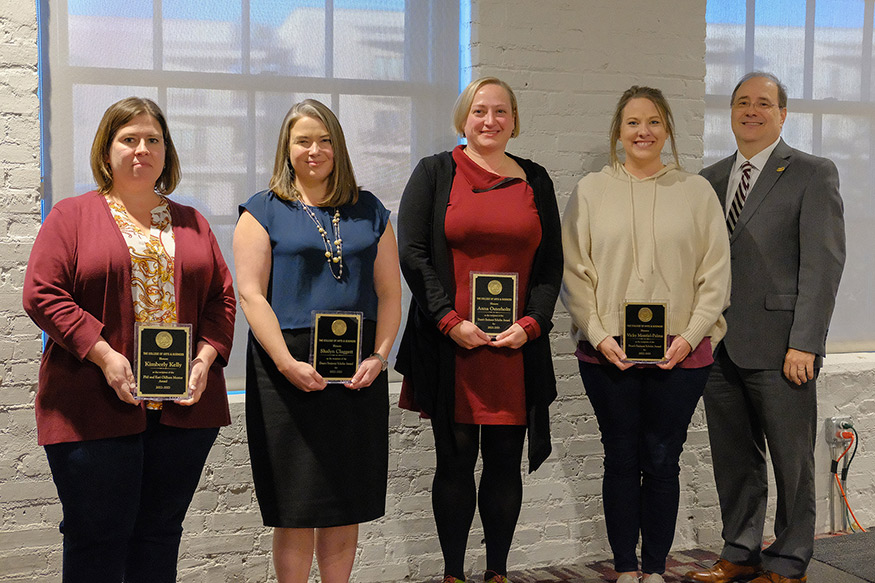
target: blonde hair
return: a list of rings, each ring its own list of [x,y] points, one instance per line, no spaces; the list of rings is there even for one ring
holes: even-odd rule
[[[168,195],[173,192],[180,180],[180,166],[178,156],[169,131],[166,120],[159,106],[151,99],[136,97],[128,97],[111,105],[105,112],[98,127],[91,149],[90,162],[93,176],[100,192],[106,194],[113,188],[113,176],[108,160],[111,145],[118,131],[138,116],[145,113],[155,119],[161,127],[165,150],[164,167],[154,186],[155,191],[163,195]]]
[[[511,138],[518,136],[520,132],[520,125],[518,111],[517,102],[514,92],[508,84],[501,80],[495,77],[483,77],[469,83],[467,87],[460,93],[455,103],[453,111],[453,125],[454,129],[459,136],[465,137],[464,129],[475,95],[483,86],[493,84],[502,87],[508,94],[512,111],[514,126],[511,134]]]
[[[617,104],[612,121],[610,132],[610,145],[609,149],[611,161],[614,166],[619,166],[620,164],[616,149],[616,145],[619,140],[624,109],[631,99],[644,98],[650,100],[656,108],[659,115],[663,122],[670,141],[673,158],[676,165],[680,166],[675,137],[673,116],[670,107],[661,90],[655,88],[634,85],[624,92]]]
[[[290,156],[290,140],[291,130],[295,123],[306,116],[320,121],[327,129],[334,154],[332,172],[329,174],[325,200],[321,202],[326,206],[341,206],[345,204],[356,204],[358,197],[358,188],[341,126],[337,118],[329,108],[317,100],[307,99],[292,106],[282,122],[276,153],[274,168],[269,187],[278,197],[288,200],[300,200],[300,194],[294,185],[295,175]]]

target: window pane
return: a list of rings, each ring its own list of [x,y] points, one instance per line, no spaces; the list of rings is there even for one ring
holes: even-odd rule
[[[706,90],[707,94],[730,95],[738,79],[744,74],[745,50],[745,4],[736,0],[709,0],[707,4],[706,61],[707,65]]]
[[[708,166],[730,155],[736,151],[736,143],[731,130],[730,117],[730,110],[727,102],[726,108],[706,108],[705,114],[704,147],[703,165]]]
[[[165,70],[178,70],[210,72],[240,73],[242,68],[241,7],[239,0],[212,0],[208,2],[193,2],[189,0],[163,0],[163,65]]]
[[[90,151],[99,124],[107,108],[118,101],[131,96],[143,97],[156,100],[158,91],[153,87],[110,86],[104,85],[73,85],[72,118],[73,129],[72,142],[73,148],[72,157],[74,173],[74,193],[59,193],[55,196],[60,198],[86,192],[96,187],[90,164]]]
[[[68,0],[68,13],[69,64],[73,66],[101,67],[135,69],[153,69],[153,0],[128,0],[124,2],[106,2],[95,0]]]
[[[228,385],[228,390],[243,389],[242,379],[245,369],[245,359],[249,327],[244,314],[238,304],[234,333],[233,348],[225,372]],[[232,277],[236,278],[234,268],[233,245],[232,247],[234,229],[236,225],[236,220],[231,223],[222,223],[211,217],[207,217],[212,231],[218,242],[224,260],[232,274]],[[176,194],[173,199],[177,200]]]
[[[789,111],[785,120],[782,136],[785,141],[790,146],[806,152],[813,152],[813,114]]]
[[[875,218],[875,208],[872,204],[871,173],[870,162],[872,123],[868,117],[849,115],[823,115],[822,155],[832,160],[839,169],[842,196],[847,208],[851,208],[855,217],[871,219]]]
[[[247,185],[247,157],[248,145],[246,92],[198,89],[169,89],[167,98],[168,123],[179,156],[183,179],[173,197],[180,202],[196,207],[205,215],[233,222],[237,215],[237,205]]]
[[[268,186],[281,122],[291,105],[307,97],[317,98],[337,112],[344,126],[359,184],[375,193],[394,211],[416,158],[456,143],[447,120],[458,88],[458,6],[452,2],[395,0],[217,0],[209,3],[186,0],[63,0],[64,13],[53,12],[51,0],[38,0],[47,17],[46,32],[61,24],[70,41],[52,47],[50,143],[47,195],[53,202],[94,187],[89,164],[90,145],[101,115],[108,105],[131,94],[152,97],[164,107],[181,163],[182,179],[172,197],[199,209],[209,221],[229,265],[233,263],[231,244],[239,203]],[[238,316],[237,343],[225,375],[241,378],[247,327],[245,318]],[[94,74],[80,67],[118,67],[103,83],[118,83],[116,87],[77,87],[77,78]],[[399,83],[413,70],[415,83]]]
[[[871,75],[872,62],[875,62],[875,43],[873,43],[872,52],[869,63],[871,79],[870,83],[868,99],[870,101],[875,100],[875,75]],[[875,14],[873,14],[873,20],[875,20]]]
[[[334,19],[334,76],[340,78],[386,79],[404,79],[404,32],[405,24],[403,0],[348,0],[335,2]]]
[[[342,95],[340,99],[340,118],[358,183],[361,187],[374,193],[387,208],[397,211],[401,195],[410,173],[411,100],[407,97],[386,97]]]
[[[861,58],[862,52],[864,4],[863,0],[832,0],[816,2],[816,9],[814,43],[814,74],[813,97],[817,99],[836,98],[834,99],[857,100],[861,99]]]
[[[804,45],[806,0],[758,0],[756,4],[755,19],[755,52],[754,69],[774,73],[786,85],[789,97],[802,98],[803,94]]]
[[[277,2],[269,0],[250,0],[251,58],[250,66],[252,73],[267,73],[300,76],[316,77],[325,76],[325,8],[323,0],[294,0],[286,2]]]
[[[841,331],[835,338],[844,341],[872,340],[872,332],[875,327],[875,312],[872,308],[872,301],[875,296],[875,276],[872,269],[872,234],[875,221],[875,210],[871,202],[872,171],[870,167],[870,139],[874,125],[867,117],[847,115],[823,115],[823,155],[834,161],[839,171],[842,197],[845,205],[845,217],[847,240],[847,257],[836,308],[831,325],[831,329]]]

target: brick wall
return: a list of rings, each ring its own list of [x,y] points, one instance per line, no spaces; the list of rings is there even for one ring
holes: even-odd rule
[[[44,546],[48,537],[56,537],[60,508],[42,451],[37,447],[32,405],[41,346],[39,334],[21,308],[21,290],[29,249],[39,227],[39,129],[37,87],[37,29],[34,3],[3,0],[0,4],[0,158],[0,288],[0,574],[37,573],[53,569],[60,559],[60,548]],[[35,551],[22,551],[27,547],[40,547]]]
[[[608,162],[606,136],[613,107],[621,91],[634,83],[657,85],[666,92],[676,115],[682,161],[691,171],[701,167],[704,103],[704,4],[698,0],[639,2],[635,0],[544,0],[540,2],[473,1],[472,52],[474,75],[497,74],[518,90],[522,132],[509,149],[546,165],[554,179],[562,208],[579,176]],[[36,446],[32,404],[40,349],[39,334],[19,308],[24,265],[39,224],[39,142],[36,64],[36,14],[31,1],[0,0],[0,159],[3,163],[0,199],[0,581],[60,581],[60,509],[42,450]],[[560,397],[553,408],[554,454],[539,471],[525,477],[524,505],[510,560],[512,567],[567,563],[586,557],[607,557],[608,549],[600,504],[601,447],[593,414],[584,395],[567,335],[570,320],[559,310],[553,340]],[[241,400],[232,400],[233,425],[221,431],[186,521],[180,560],[180,580],[189,583],[271,582],[270,532],[261,525],[250,476]],[[422,581],[440,574],[442,561],[431,515],[429,491],[433,462],[431,431],[416,415],[393,408],[390,420],[390,467],[387,517],[363,527],[354,579],[361,582]],[[716,544],[720,526],[702,409],[696,413],[682,462],[682,496],[675,548]],[[875,429],[875,399],[870,388],[875,377],[875,358],[865,355],[830,356],[820,381],[820,416],[851,415],[864,439]],[[849,480],[855,510],[864,525],[875,523],[875,454],[862,446]],[[828,453],[820,435],[818,439],[818,530],[827,530]],[[482,530],[477,519],[469,541],[469,572],[483,568]]]

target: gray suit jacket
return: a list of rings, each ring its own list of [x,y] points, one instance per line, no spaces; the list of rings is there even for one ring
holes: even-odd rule
[[[772,153],[748,196],[730,240],[732,280],[731,303],[725,314],[728,330],[722,342],[733,362],[739,367],[766,370],[781,370],[788,347],[817,354],[815,365],[821,366],[828,328],[845,259],[845,239],[842,201],[839,192],[838,172],[832,161],[788,147],[782,139]],[[728,183],[735,158],[735,153],[700,172],[712,185],[725,208]]]

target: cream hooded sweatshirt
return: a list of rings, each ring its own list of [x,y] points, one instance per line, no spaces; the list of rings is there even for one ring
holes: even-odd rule
[[[562,223],[564,274],[560,298],[572,317],[572,334],[577,341],[585,340],[595,347],[608,336],[619,336],[622,332],[622,306],[625,301],[667,301],[669,313],[669,334],[682,336],[694,350],[705,336],[710,336],[713,349],[726,332],[722,313],[729,304],[730,284],[729,241],[723,212],[714,191],[706,179],[680,170],[672,163],[650,177],[641,180],[628,173],[623,166],[605,168],[580,179],[565,210]]]

